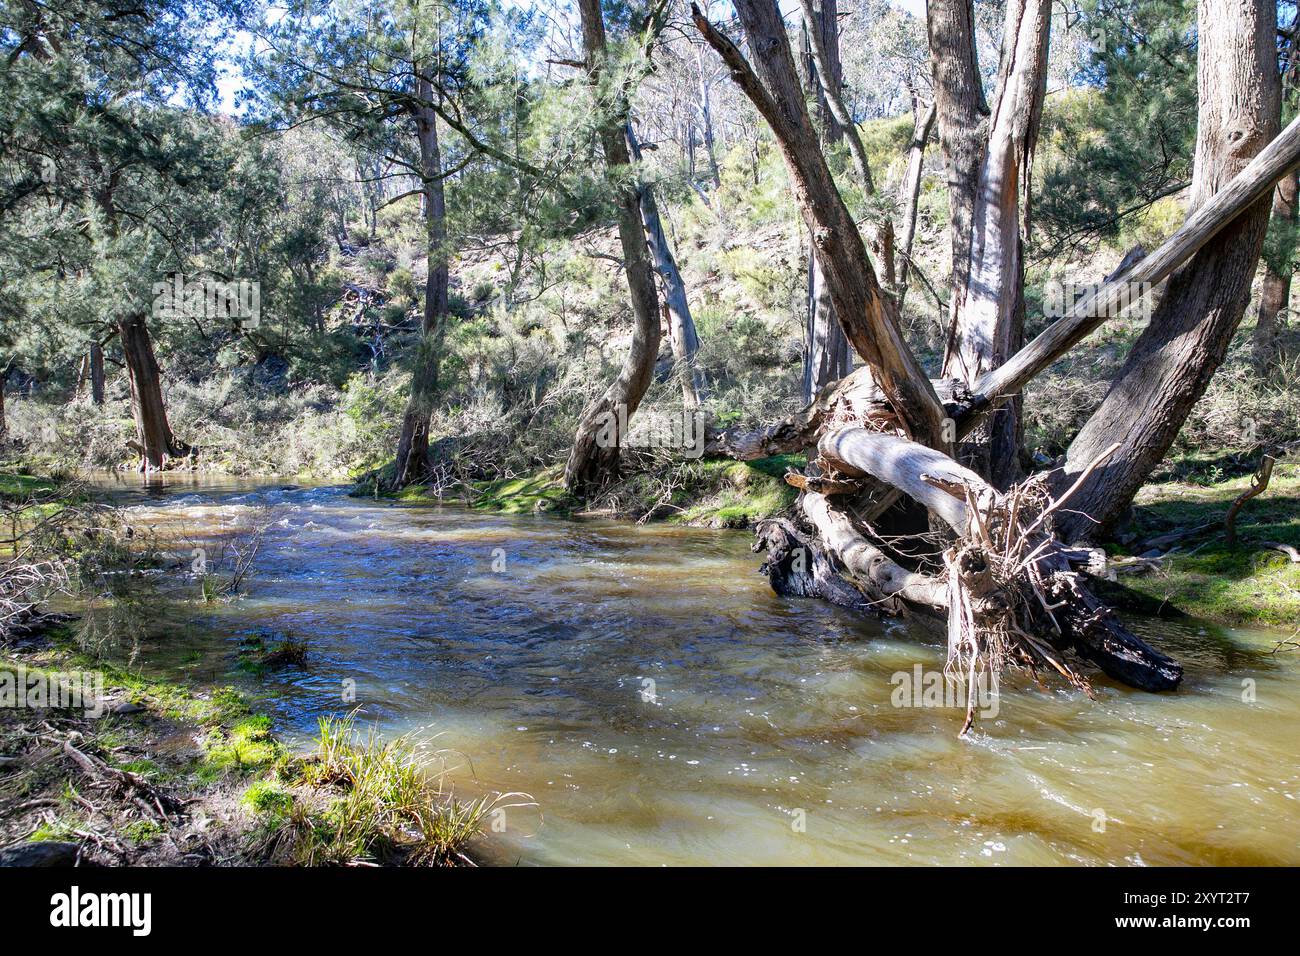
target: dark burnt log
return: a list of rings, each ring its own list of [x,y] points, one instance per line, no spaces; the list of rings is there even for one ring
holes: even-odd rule
[[[840,575],[830,555],[816,540],[798,531],[790,521],[785,519],[767,519],[756,524],[756,540],[751,549],[755,552],[765,551],[767,556],[760,568],[777,594],[803,598],[816,598],[860,612],[871,610],[869,601]]]

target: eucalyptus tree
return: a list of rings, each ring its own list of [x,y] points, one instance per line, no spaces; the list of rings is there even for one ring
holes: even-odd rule
[[[428,471],[430,418],[438,385],[439,366],[448,317],[449,258],[456,252],[448,232],[447,183],[475,163],[498,163],[511,167],[535,187],[547,174],[518,155],[516,111],[527,107],[526,82],[517,70],[482,56],[500,12],[484,0],[398,0],[382,3],[347,0],[293,0],[285,7],[269,8],[261,18],[245,69],[255,78],[266,120],[324,121],[381,156],[397,176],[412,177],[417,187],[387,198],[384,206],[418,193],[422,201],[427,268],[420,340],[414,357],[409,396],[403,418],[390,481],[395,488],[423,479]],[[507,94],[503,100],[494,95],[504,87]]]
[[[778,521],[759,528],[770,579],[784,593],[815,595],[855,606],[887,604],[947,615],[950,665],[966,675],[1011,659],[1052,668],[1080,687],[1088,685],[1059,654],[1070,648],[1117,679],[1149,690],[1176,688],[1182,668],[1127,630],[1091,593],[1077,566],[1083,554],[1065,545],[1111,524],[1163,454],[1224,355],[1247,301],[1268,217],[1268,195],[1279,178],[1300,164],[1300,120],[1278,136],[1279,89],[1273,7],[1213,0],[1198,3],[1198,120],[1192,212],[1183,227],[1149,255],[1127,267],[1022,348],[970,381],[930,380],[903,339],[855,224],[835,184],[803,99],[787,31],[775,0],[734,0],[753,59],[697,9],[695,22],[772,130],[785,160],[797,205],[817,244],[839,321],[865,364],[789,419],[743,434],[722,436],[716,447],[742,458],[817,448],[816,472],[785,476],[803,491],[798,506],[815,536]],[[953,327],[969,346],[983,347],[1024,290],[1015,266],[1020,237],[1019,189],[1041,87],[1049,8],[1035,0],[1009,3],[999,81],[984,130],[970,135],[959,119],[983,113],[970,2],[930,0],[936,93],[949,117],[947,157],[971,243],[954,246],[954,268],[999,287],[998,299]],[[1097,412],[1072,445],[1066,466],[1059,473],[1002,490],[951,457],[956,440],[971,433],[987,415],[1119,310],[1132,288],[1167,280],[1170,286]],[[923,508],[947,536],[941,553],[923,557],[880,534],[873,524],[902,495]],[[953,289],[969,296],[968,279],[960,276]],[[839,570],[857,587],[845,591]]]

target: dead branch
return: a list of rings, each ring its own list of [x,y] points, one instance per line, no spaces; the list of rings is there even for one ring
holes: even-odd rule
[[[1252,478],[1250,487],[1235,499],[1224,518],[1224,526],[1226,541],[1229,546],[1234,546],[1236,542],[1236,518],[1243,505],[1252,498],[1257,496],[1267,489],[1276,460],[1272,455],[1265,455],[1262,459],[1257,472]]]

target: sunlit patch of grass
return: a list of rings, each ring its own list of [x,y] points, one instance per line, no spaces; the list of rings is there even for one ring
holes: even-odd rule
[[[256,715],[239,721],[228,730],[214,729],[205,741],[205,776],[213,776],[228,772],[245,773],[268,768],[282,759],[285,755],[284,747],[271,735],[269,718],[264,715]]]
[[[325,804],[315,811],[296,805],[288,821],[295,861],[304,865],[343,865],[361,862],[401,862],[418,865],[448,865],[468,861],[464,850],[469,841],[482,832],[492,815],[515,807],[536,806],[529,796],[516,793],[488,795],[471,801],[460,801],[444,790],[445,772],[431,776],[418,759],[410,737],[382,740],[373,730],[363,737],[356,728],[352,717],[321,719],[316,754],[302,766],[300,781],[326,794]]]
[[[278,780],[270,779],[261,779],[253,782],[244,792],[241,799],[242,803],[258,814],[281,819],[287,816],[293,808],[294,800],[292,793]]]
[[[737,462],[729,460],[705,460],[698,463],[698,474],[688,489],[689,499],[695,502],[673,519],[684,523],[720,527],[745,527],[759,520],[780,514],[792,505],[797,495],[795,489],[784,482],[783,477],[787,469],[802,467],[806,462],[802,456],[780,455],[748,462]]]
[[[1250,486],[1250,476],[1242,476],[1210,485],[1172,483],[1148,486],[1138,495],[1134,528],[1140,540],[1173,529],[1213,525],[1200,534],[1182,541],[1161,570],[1141,575],[1124,575],[1123,583],[1155,599],[1166,601],[1193,615],[1225,623],[1289,627],[1300,619],[1300,564],[1290,563],[1283,554],[1263,548],[1259,542],[1272,541],[1300,547],[1300,465],[1278,464],[1266,491],[1245,503],[1236,520],[1238,543],[1229,547],[1220,524],[1233,500]]]
[[[471,488],[475,496],[472,502],[473,507],[480,510],[495,511],[507,514],[528,514],[541,512],[564,513],[572,510],[577,503],[565,491],[562,466],[555,466],[530,476],[472,483]]]

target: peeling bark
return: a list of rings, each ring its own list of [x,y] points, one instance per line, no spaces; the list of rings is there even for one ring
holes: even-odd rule
[[[1012,0],[1007,6],[997,90],[978,167],[970,211],[969,235],[953,241],[967,252],[967,261],[954,278],[949,331],[943,366],[944,373],[973,384],[982,374],[1002,364],[1022,343],[1024,309],[1022,244],[1028,221],[1031,166],[1046,86],[1052,0]],[[1018,404],[1005,403],[963,445],[963,457],[998,486],[1006,488],[1019,477]],[[959,91],[948,91],[944,100],[964,105]]]

